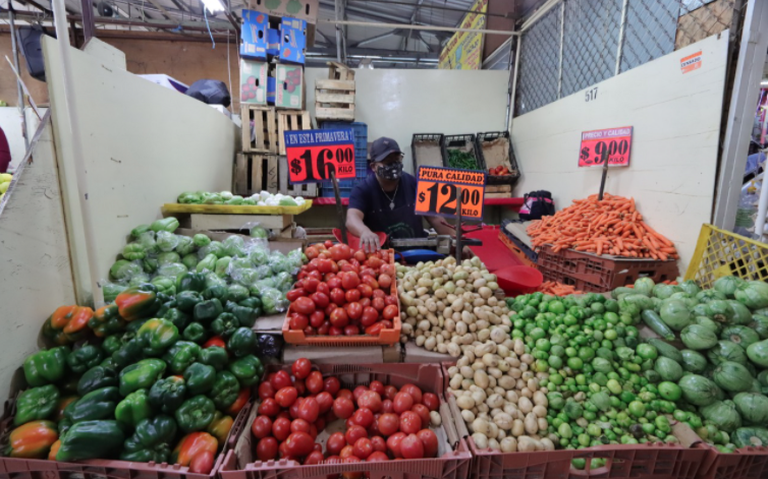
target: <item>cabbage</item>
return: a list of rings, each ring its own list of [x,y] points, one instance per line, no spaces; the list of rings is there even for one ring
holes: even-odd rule
[[[278,251],[275,251],[270,254],[268,264],[273,273],[287,272],[294,269],[291,264],[287,257]]]
[[[234,281],[243,285],[248,286],[252,285],[259,280],[260,277],[258,271],[254,268],[242,268],[240,269],[231,270],[230,275]]]
[[[264,312],[268,314],[274,314],[282,312],[286,310],[289,302],[285,299],[285,295],[277,289],[269,288],[264,288],[261,293],[261,299]]]
[[[192,239],[188,236],[176,235],[177,240],[177,244],[175,250],[182,257],[187,255],[193,253],[195,249],[195,245]]]
[[[737,428],[741,427],[742,423],[741,417],[737,411],[735,405],[732,401],[717,401],[700,409],[700,412],[704,419],[718,427],[720,429],[729,433],[733,432]]]
[[[157,232],[156,241],[158,247],[160,251],[166,252],[170,252],[177,246],[178,242],[177,235],[174,234],[167,231],[162,230]]]
[[[743,304],[738,301],[732,300],[728,300],[727,303],[731,310],[732,314],[729,323],[733,324],[744,325],[749,324],[752,319],[752,315],[748,308]]]
[[[284,285],[286,284],[291,285],[293,282],[293,277],[290,273],[286,272],[281,272],[276,275],[275,280],[276,284],[279,285]]]
[[[731,439],[733,443],[737,448],[763,446],[768,446],[768,429],[761,427],[743,427],[736,430]]]
[[[718,343],[718,339],[716,335],[712,330],[700,325],[695,324],[685,327],[680,334],[680,338],[687,348],[694,350],[705,350],[713,347]]]
[[[207,289],[214,286],[222,286],[227,287],[226,281],[213,272],[206,273],[206,278],[205,283]]]
[[[295,250],[292,250],[288,252],[287,258],[291,265],[295,267],[295,268],[299,268],[303,265],[304,261],[304,256],[300,248]]]
[[[768,368],[768,340],[764,340],[762,341],[756,342],[750,345],[746,348],[746,353],[750,361],[756,365],[764,368]]]
[[[715,290],[703,290],[696,294],[696,299],[701,303],[707,303],[713,300],[724,300],[726,299],[725,295]]]

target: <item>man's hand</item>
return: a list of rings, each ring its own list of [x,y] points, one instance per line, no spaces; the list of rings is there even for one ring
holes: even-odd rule
[[[369,230],[360,236],[360,244],[363,250],[368,253],[372,253],[377,251],[380,249],[379,236],[371,231]]]

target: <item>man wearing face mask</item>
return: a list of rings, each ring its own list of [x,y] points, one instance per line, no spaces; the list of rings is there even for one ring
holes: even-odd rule
[[[368,251],[375,251],[380,248],[379,239],[375,232],[385,232],[389,238],[418,238],[427,236],[422,223],[424,217],[439,235],[453,235],[453,230],[442,223],[438,217],[416,215],[414,211],[417,185],[416,178],[404,171],[402,162],[403,154],[395,140],[385,137],[381,137],[373,142],[370,153],[371,159],[370,167],[375,174],[369,175],[354,187],[350,197],[346,225],[349,231],[360,239],[361,247]]]

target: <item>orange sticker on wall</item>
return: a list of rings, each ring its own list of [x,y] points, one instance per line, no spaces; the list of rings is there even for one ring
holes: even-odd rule
[[[681,72],[684,74],[697,69],[701,68],[702,62],[702,51],[699,51],[691,55],[685,57],[680,60]]]
[[[473,220],[482,220],[483,215],[484,195],[486,176],[484,172],[459,169],[421,166],[418,171],[415,210],[416,214],[448,217],[453,218],[457,216],[457,200],[461,189],[461,207],[462,219]]]

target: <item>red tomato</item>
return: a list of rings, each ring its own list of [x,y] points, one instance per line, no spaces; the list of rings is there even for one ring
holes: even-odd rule
[[[428,425],[430,421],[429,409],[422,404],[413,404],[412,411],[416,413],[420,418],[423,425]]]
[[[370,454],[366,460],[366,462],[381,462],[388,461],[389,459],[385,452],[376,450],[372,453]]]
[[[317,266],[317,270],[321,273],[323,274],[332,272],[334,264],[331,260],[327,259],[322,259],[322,258],[318,260]]]
[[[274,388],[269,381],[265,381],[260,384],[258,390],[258,395],[260,399],[273,398],[276,392]]]
[[[302,314],[307,315],[311,314],[316,308],[315,304],[309,297],[301,296],[294,301],[291,305],[291,309],[295,312]]]
[[[349,318],[346,311],[342,308],[337,308],[331,313],[330,317],[330,321],[331,325],[337,328],[343,328],[349,324]]]
[[[346,389],[340,389],[337,394],[337,397],[345,397],[351,400],[354,400],[354,396],[351,390],[344,388]]]
[[[341,287],[341,279],[337,277],[334,277],[334,278],[327,281],[327,284],[329,288],[329,291],[332,291],[334,289],[340,289]]]
[[[360,438],[367,437],[367,432],[365,428],[356,424],[349,427],[345,433],[345,437],[347,441],[347,444],[352,445]]]
[[[327,240],[323,242],[323,245],[326,250],[327,249],[331,248],[334,244],[334,242],[330,240]]]
[[[422,403],[422,393],[421,389],[413,384],[406,384],[400,388],[400,391],[407,393],[413,398],[414,403]]]
[[[368,285],[372,288],[374,292],[374,297],[375,295],[375,291],[379,289],[379,285],[374,276],[372,275],[367,275],[362,277],[362,281],[363,283]]]
[[[318,404],[320,414],[324,414],[332,409],[334,399],[331,394],[326,391],[321,391],[323,392],[318,393],[315,398]]]
[[[311,260],[315,258],[319,255],[319,251],[317,247],[313,245],[312,246],[308,246],[305,250],[305,254],[309,260]]]
[[[306,391],[306,387],[304,381],[300,379],[296,379],[294,378],[293,386],[295,387],[300,397],[304,395]]]
[[[271,417],[275,417],[280,411],[280,407],[276,401],[272,398],[265,398],[259,406],[257,412],[261,415],[265,415]]]
[[[354,449],[353,445],[347,445],[342,448],[342,449],[339,455],[343,459],[344,459],[348,457],[354,456]]]
[[[275,459],[277,455],[278,451],[278,444],[277,440],[273,437],[265,437],[260,439],[256,447],[256,455],[260,461],[267,461]]]
[[[421,440],[424,450],[424,457],[436,457],[438,452],[438,440],[436,434],[432,430],[428,429],[421,429],[416,435]]]
[[[316,288],[316,292],[319,293],[326,294],[324,295],[329,295],[330,291],[330,289],[327,283],[323,282],[319,282]]]
[[[323,390],[324,384],[322,374],[318,371],[312,371],[305,380],[305,384],[307,389],[313,394],[317,394]]]
[[[388,296],[387,295],[383,290],[379,289],[374,289],[373,292],[373,298],[379,298],[384,299]],[[386,301],[385,299],[385,303],[386,305]]]
[[[386,451],[386,442],[384,438],[378,435],[376,435],[370,438],[373,446],[374,451],[377,451],[385,453]]]
[[[286,371],[281,370],[276,373],[270,381],[274,389],[277,391],[284,387],[288,387],[292,385],[292,382],[290,376]]]
[[[313,450],[306,458],[303,463],[305,465],[314,465],[321,464],[325,459],[324,455],[323,455],[322,451]]]
[[[431,411],[436,411],[439,407],[439,401],[438,396],[432,393],[424,393],[422,397],[422,403]]]
[[[372,255],[372,256],[368,258],[367,262],[368,266],[369,266],[374,269],[379,268],[384,264],[379,257],[375,256]]]
[[[352,303],[357,302],[360,300],[361,296],[361,292],[357,289],[354,289],[346,291],[345,296],[347,303]]]
[[[334,261],[347,260],[351,258],[353,254],[351,249],[348,245],[341,243],[342,244],[337,244],[331,247],[330,248],[331,257]]]
[[[340,288],[333,288],[330,293],[330,300],[338,306],[342,306],[346,303],[345,291]]]
[[[281,418],[281,417],[289,420],[290,421],[294,420],[291,418],[290,413],[287,411],[281,411],[277,416],[277,418]]]
[[[304,399],[305,398],[297,398],[297,400],[293,403],[289,409],[290,418],[295,419],[299,417],[299,408]]]
[[[396,273],[395,274],[395,269],[394,265],[390,264],[383,264],[380,269],[381,274],[385,274],[389,276],[391,277],[389,278],[394,278]]]
[[[423,458],[425,453],[423,444],[416,434],[409,434],[407,437],[403,438],[400,444],[400,451],[403,458],[408,459],[412,459]]]
[[[206,349],[210,347],[220,347],[224,349],[226,349],[226,342],[222,337],[218,336],[213,336],[204,343],[203,348],[204,349]]]
[[[390,287],[392,282],[392,281],[391,277],[387,274],[380,274],[378,278],[378,283],[381,288],[385,289]]]
[[[354,423],[367,429],[369,427],[370,427],[374,420],[373,414],[369,408],[361,407],[355,411],[351,419]]]
[[[358,326],[356,325],[348,325],[344,327],[344,335],[349,336],[359,335],[360,334],[360,330]]]
[[[375,308],[371,306],[368,306],[363,309],[361,318],[360,322],[364,327],[368,327],[374,324],[378,320],[379,314]]]
[[[368,389],[367,387],[363,385],[358,385],[353,391],[353,398],[356,403],[359,399]]]
[[[279,445],[278,449],[280,457],[284,459],[291,459],[287,451],[285,441],[281,441]]]
[[[421,419],[417,413],[410,411],[406,411],[400,415],[399,428],[401,432],[408,434],[414,434],[419,431],[422,427],[422,423]]]
[[[370,439],[366,438],[360,438],[354,443],[353,450],[354,456],[364,460],[374,451],[372,443]]]
[[[316,292],[308,296],[313,302],[317,308],[323,309],[323,308],[327,307],[330,302],[330,299],[328,295],[320,292]]]
[[[305,432],[292,432],[285,441],[286,443],[286,449],[289,455],[296,457],[307,456],[313,449],[314,441],[310,435]]]
[[[398,391],[397,387],[390,385],[386,385],[385,388],[384,396],[385,398],[393,401]]]
[[[345,290],[349,290],[357,288],[361,282],[360,278],[356,272],[348,272],[343,274],[341,278],[342,286]]]
[[[398,316],[398,307],[395,305],[386,305],[382,313],[383,318],[387,320],[391,320]],[[375,299],[373,300],[375,301],[379,298]]]
[[[374,418],[371,424],[367,429],[367,430],[369,437],[382,435],[378,429],[378,425],[377,421],[379,414],[376,414],[372,417]]]
[[[340,381],[335,377],[331,376],[324,379],[324,391],[329,393],[333,396],[339,392],[340,388]]]
[[[380,381],[376,380],[370,382],[369,387],[370,390],[376,392],[380,395],[383,395],[385,390],[384,384]]]
[[[291,420],[284,418],[276,418],[272,425],[272,435],[279,441],[284,441],[291,433]]]
[[[355,251],[353,256],[355,260],[359,261],[357,262],[362,262],[366,260],[366,253],[362,250],[359,250]]]
[[[382,402],[380,394],[371,390],[367,390],[360,395],[357,401],[358,406],[362,408],[367,408],[376,413],[381,410]]]
[[[393,406],[395,413],[402,414],[403,412],[410,411],[413,406],[414,402],[412,396],[402,390],[396,394],[393,401]]]
[[[407,435],[401,432],[397,432],[389,437],[386,442],[388,448],[394,458],[400,458],[402,457],[400,448],[401,442]]]
[[[325,316],[329,318],[331,314],[334,310],[338,308],[338,307],[335,303],[331,303],[325,308],[324,313],[325,311]]]
[[[399,431],[399,417],[397,414],[389,413],[385,413],[378,417],[377,421],[378,429],[381,434],[385,436],[390,436],[395,433]]]
[[[354,410],[354,406],[352,402],[349,398],[342,397],[338,396],[334,401],[333,406],[333,412],[337,417],[342,419],[346,419],[352,416]]]
[[[370,298],[361,298],[359,302],[362,307],[365,308],[370,306],[371,302]]]
[[[385,303],[387,306],[392,305],[397,305],[399,304],[399,300],[397,296],[395,295],[389,295],[384,298],[385,299]]]
[[[367,267],[362,268],[360,274],[361,278],[365,276],[369,276],[373,278],[377,277],[377,273],[371,268],[366,266]]]
[[[298,390],[294,387],[290,386],[290,387],[281,388],[275,395],[275,399],[280,406],[284,408],[289,408],[296,400],[298,396]]]
[[[313,397],[308,397],[303,400],[300,404],[298,414],[300,418],[312,423],[316,421],[319,415],[319,406],[316,399]]]
[[[326,321],[327,322],[324,322],[322,326],[320,326],[317,330],[318,335],[329,335],[330,323]]]
[[[331,326],[329,330],[329,335],[334,336],[342,336],[344,333],[342,328]]]
[[[384,399],[382,402],[382,406],[381,411],[383,413],[390,413],[394,412],[394,410],[392,400],[388,399]]]
[[[356,302],[350,302],[345,305],[344,308],[350,320],[356,320],[361,318],[363,310],[362,306]],[[356,289],[352,291],[357,291]]]
[[[389,320],[383,320],[381,321],[380,321],[382,328],[392,329],[393,327],[393,322]]]
[[[381,297],[374,297],[372,300],[371,305],[375,310],[379,312],[383,311],[386,306],[386,304],[383,298]]]
[[[340,432],[336,432],[329,436],[326,442],[326,449],[329,455],[338,455],[341,451],[343,447],[347,445],[347,442],[344,434]]]
[[[373,293],[373,289],[370,285],[366,284],[362,284],[356,289],[358,289],[363,297],[368,297],[368,298],[372,297]]]
[[[297,288],[291,290],[286,293],[286,298],[289,302],[293,302],[300,297],[304,296],[308,293],[302,288]]]
[[[259,439],[266,437],[271,434],[272,428],[272,421],[269,417],[260,415],[255,418],[251,426],[251,430],[254,436]]]
[[[309,320],[307,316],[303,314],[293,313],[291,316],[289,323],[289,328],[292,330],[302,330],[306,329],[309,325]]]
[[[310,429],[310,425],[305,419],[300,418],[292,421],[290,428],[291,432],[297,432],[299,431],[309,433]]]
[[[325,315],[324,311],[320,310],[315,310],[310,316],[309,321],[311,326],[315,328],[320,328],[325,321]]]

